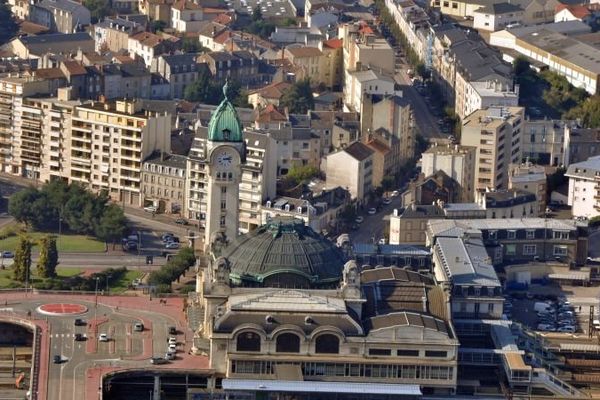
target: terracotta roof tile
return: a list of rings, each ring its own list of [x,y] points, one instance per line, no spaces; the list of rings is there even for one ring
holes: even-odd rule
[[[58,68],[45,68],[43,69],[39,69],[35,71],[35,76],[40,78],[43,79],[56,79],[65,78],[65,76],[62,71]]]
[[[581,5],[580,5],[558,4],[555,9],[556,13],[566,9],[575,17],[581,19],[588,17],[591,13],[587,6]]]
[[[278,99],[282,97],[284,92],[289,89],[292,85],[287,82],[277,82],[251,92],[248,94],[254,94],[258,93],[261,96],[265,98]]]
[[[295,57],[300,57],[298,58],[307,57],[317,57],[323,54],[322,53],[318,48],[314,47],[295,47],[293,48],[287,48],[286,51],[287,51]]]
[[[63,63],[66,69],[69,73],[71,75],[83,75],[87,74],[87,72],[84,66],[78,62],[76,61],[64,61]]]
[[[139,33],[134,35],[130,37],[130,38],[139,42],[143,45],[153,47],[157,45],[163,41],[164,39],[161,37],[155,34],[148,32],[141,32]]]
[[[269,104],[269,105],[259,112],[259,115],[256,122],[267,122],[284,121],[288,121],[287,117],[276,108],[273,104]]]
[[[343,40],[338,38],[335,38],[331,39],[323,41],[323,45],[330,48],[334,49],[341,48],[343,45]]]

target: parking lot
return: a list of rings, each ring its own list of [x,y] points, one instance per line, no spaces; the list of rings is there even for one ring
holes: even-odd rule
[[[286,0],[225,0],[225,2],[228,6],[241,14],[246,14],[251,15],[256,7],[259,6],[264,19],[265,18],[284,18],[288,17],[293,18],[295,17],[295,12],[290,3]]]

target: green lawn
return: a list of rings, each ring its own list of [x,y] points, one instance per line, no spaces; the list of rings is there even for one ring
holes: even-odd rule
[[[78,253],[105,252],[105,245],[104,243],[93,238],[81,235],[61,235],[59,238],[57,234],[57,247],[59,252],[72,253]],[[0,251],[15,251],[19,238],[18,236],[12,236],[0,241]],[[34,232],[28,234],[34,242],[41,237],[45,235],[45,233]],[[33,252],[37,251],[37,244],[34,244]]]
[[[13,272],[11,267],[6,269],[0,269],[0,288],[19,287],[24,287],[24,284],[15,283],[12,279],[13,277]],[[78,268],[62,268],[58,267],[57,270],[57,274],[59,278],[66,278],[74,276],[81,274],[82,270]],[[36,275],[35,271],[35,267],[33,264],[31,269],[32,275],[31,284],[41,280]]]
[[[110,293],[112,294],[121,293],[127,290],[132,283],[133,280],[141,278],[143,276],[143,272],[135,270],[128,270],[121,279],[115,282],[110,282]]]

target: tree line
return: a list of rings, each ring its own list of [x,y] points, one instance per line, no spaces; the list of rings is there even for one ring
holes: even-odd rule
[[[118,206],[109,202],[109,198],[106,193],[94,194],[78,184],[71,184],[57,180],[46,183],[39,189],[31,187],[16,193],[10,198],[8,209],[10,215],[28,227],[37,231],[50,232],[61,231],[94,236],[104,241],[116,243],[127,232],[126,219],[122,209]]]
[[[163,266],[158,270],[151,272],[148,281],[150,285],[155,285],[157,288],[157,292],[162,293],[167,293],[171,291],[171,283],[177,280],[178,282],[180,276],[190,267],[193,266],[196,260],[193,249],[188,247],[183,248]]]

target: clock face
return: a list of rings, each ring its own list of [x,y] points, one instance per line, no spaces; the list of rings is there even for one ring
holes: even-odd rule
[[[219,166],[225,167],[229,167],[232,165],[233,159],[232,155],[226,152],[223,152],[218,155],[216,159]]]

